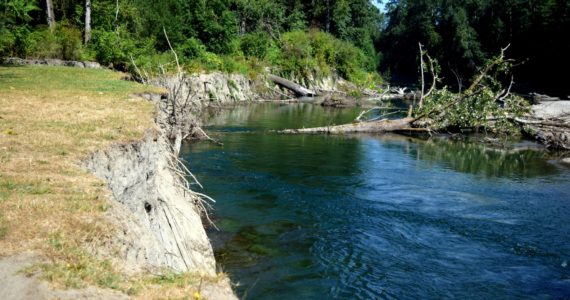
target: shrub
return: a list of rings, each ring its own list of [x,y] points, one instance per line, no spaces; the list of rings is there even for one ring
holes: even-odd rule
[[[76,60],[80,58],[83,50],[81,33],[78,29],[68,26],[65,24],[58,24],[53,33],[45,26],[36,27],[33,31],[26,26],[18,26],[14,27],[9,31],[4,30],[0,36],[0,55],[5,56],[31,57],[40,58],[58,58],[66,60]]]
[[[32,33],[32,38],[34,41],[33,49],[31,50],[32,56],[40,58],[58,58],[61,53],[61,46],[58,41],[55,35],[51,33],[49,29],[46,27],[37,30]]]
[[[222,59],[223,64],[221,69],[225,72],[229,73],[233,73],[248,74],[250,68],[247,61],[246,61],[244,57],[238,56],[223,56]]]
[[[12,56],[15,43],[16,43],[16,38],[13,32],[9,30],[5,29],[0,29],[0,57],[3,57]]]
[[[357,73],[360,71],[366,71],[366,58],[364,54],[360,49],[349,43],[344,41],[336,40],[336,52],[335,60],[332,64],[337,70],[339,75],[350,80],[351,80],[351,77],[359,76]]]
[[[186,40],[186,42],[176,49],[180,57],[181,61],[185,62],[196,59],[200,59],[204,56],[206,52],[206,48],[201,41],[193,37]]]
[[[370,60],[361,49],[348,42],[340,40],[330,34],[317,30],[313,30],[309,32],[295,31],[285,33],[282,37],[282,47],[278,48],[275,44],[269,47],[266,56],[268,61],[272,64],[278,66],[280,71],[286,75],[294,74],[303,78],[329,76],[336,72],[336,74],[353,82],[362,87],[373,88],[377,82],[381,81],[381,77],[372,70],[375,68],[370,66]]]
[[[274,62],[281,67],[281,69],[284,73],[300,75],[302,77],[309,77],[315,69],[316,65],[316,61],[314,59],[312,54],[313,50],[310,38],[308,34],[302,31],[293,31],[283,34],[282,39],[281,56]]]
[[[82,49],[82,36],[81,31],[76,28],[63,25],[58,25],[54,32],[55,37],[60,48],[59,58],[66,60],[76,60],[80,58]]]
[[[34,41],[31,37],[31,32],[26,26],[13,27],[12,33],[14,38],[14,43],[10,55],[15,56],[23,57],[27,57],[30,53],[34,47]]]
[[[241,39],[240,48],[244,55],[249,56],[256,57],[261,59],[265,58],[269,47],[270,47],[271,43],[270,37],[264,32],[255,32],[253,33],[249,33],[244,35]]]
[[[200,63],[201,61],[203,67],[207,70],[219,70],[221,69],[223,65],[223,61],[222,60],[219,56],[214,53],[210,52],[204,52],[201,58],[200,59]]]
[[[94,30],[90,46],[89,47],[95,54],[95,58],[101,63],[105,65],[113,64],[114,67],[121,70],[128,70],[130,66],[131,55],[136,58],[143,56],[152,56],[156,54],[154,47],[154,39],[136,39],[132,38],[125,28],[120,27],[117,32],[100,30]]]

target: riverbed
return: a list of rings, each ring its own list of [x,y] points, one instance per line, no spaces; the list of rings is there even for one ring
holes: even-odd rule
[[[207,131],[224,146],[206,142],[183,144],[182,155],[204,187],[203,192],[216,199],[211,216],[220,230],[209,229],[218,262],[238,286],[237,294],[247,299],[427,299],[456,298],[465,299],[526,298],[541,299],[570,297],[570,169],[531,142],[521,142],[513,149],[501,149],[480,143],[439,139],[423,140],[391,134],[347,136],[280,135],[269,130],[341,124],[353,120],[361,110],[325,108],[307,103],[283,105],[268,103],[228,109],[213,113],[207,121]]]

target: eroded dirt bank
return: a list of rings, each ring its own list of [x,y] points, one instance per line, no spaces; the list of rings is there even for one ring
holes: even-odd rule
[[[0,100],[3,104],[0,114],[0,203],[3,209],[0,215],[0,240],[3,246],[0,262],[0,293],[2,299],[106,299],[131,297],[129,285],[140,284],[142,291],[133,293],[134,297],[155,298],[200,297],[210,299],[235,299],[229,280],[224,274],[218,273],[212,250],[201,220],[201,196],[188,189],[176,157],[176,147],[170,136],[173,131],[185,134],[195,129],[194,122],[170,118],[175,110],[167,103],[170,97],[157,97],[153,122],[152,104],[127,95],[148,89],[119,80],[119,75],[105,71],[70,71],[74,68],[28,67],[3,69],[6,89],[0,89]],[[183,280],[173,285],[162,287],[161,276],[183,276]],[[101,179],[97,179],[83,170],[88,170]],[[71,285],[65,280],[77,280]],[[96,264],[108,265],[99,268]]]

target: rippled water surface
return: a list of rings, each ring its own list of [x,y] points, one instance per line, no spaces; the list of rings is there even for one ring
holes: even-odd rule
[[[209,119],[209,132],[224,143],[222,147],[207,143],[184,144],[183,155],[205,188],[204,192],[217,200],[213,214],[220,231],[209,230],[218,260],[234,282],[239,282],[238,294],[248,299],[358,299],[457,298],[462,299],[529,298],[545,299],[570,297],[570,169],[548,159],[544,152],[529,150],[498,151],[481,145],[445,140],[422,141],[396,135],[340,136],[290,136],[266,132],[270,129],[331,125],[353,120],[359,110],[326,109],[309,104],[284,105],[265,104],[222,111]]]

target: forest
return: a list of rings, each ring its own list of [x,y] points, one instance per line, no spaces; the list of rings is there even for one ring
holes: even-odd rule
[[[409,85],[417,82],[419,77],[419,42],[438,63],[443,83],[452,87],[466,86],[488,59],[498,54],[501,48],[511,45],[507,56],[514,60],[515,90],[522,92],[538,91],[566,97],[565,77],[557,75],[570,68],[570,42],[564,37],[570,30],[570,0],[510,0],[506,1],[486,0],[451,1],[447,0],[389,1],[347,0],[277,0],[215,0],[211,1],[87,0],[5,0],[0,3],[0,57],[57,58],[69,60],[94,60],[121,70],[132,70],[134,64],[151,72],[161,66],[173,66],[165,31],[188,71],[217,70],[254,75],[269,67],[275,73],[285,76],[321,76],[338,75],[360,85],[373,86],[388,81]]]

